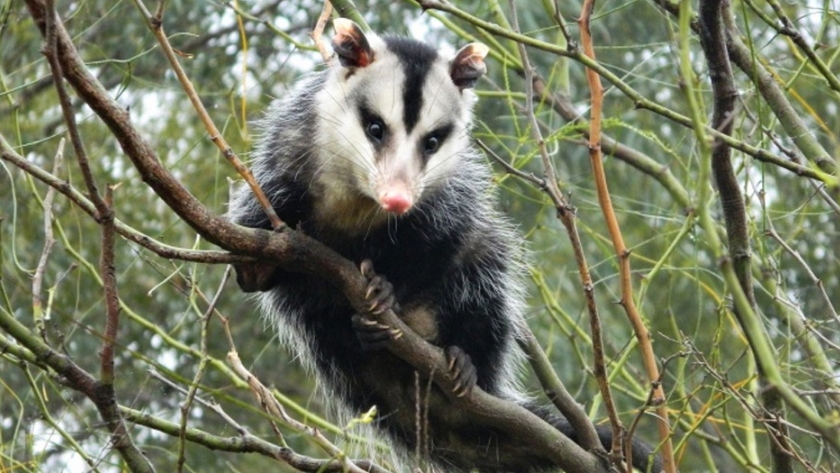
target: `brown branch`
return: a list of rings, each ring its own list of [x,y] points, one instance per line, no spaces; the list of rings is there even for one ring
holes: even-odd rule
[[[113,187],[109,185],[106,189],[106,195],[103,202],[108,210],[104,215],[100,223],[102,230],[102,246],[100,260],[100,274],[102,278],[105,299],[106,317],[105,329],[103,335],[103,346],[100,353],[101,361],[101,382],[105,385],[113,387],[115,375],[114,370],[114,352],[117,336],[120,310],[116,276],[114,247],[115,247],[114,215],[112,210],[113,206]]]
[[[97,221],[105,216],[110,210],[103,200],[100,194],[88,160],[87,154],[76,123],[74,109],[64,84],[62,66],[58,58],[58,51],[56,29],[56,17],[52,0],[46,0],[46,12],[45,19],[45,44],[42,50],[48,61],[64,118],[75,153],[77,161],[90,197],[98,211]]]
[[[672,473],[676,471],[670,437],[671,436],[668,410],[665,401],[665,395],[660,382],[660,374],[648,331],[635,304],[632,285],[632,273],[630,265],[630,253],[625,244],[612,204],[601,155],[601,116],[603,104],[603,88],[598,73],[590,68],[586,68],[586,74],[591,96],[591,111],[589,141],[590,157],[599,204],[605,219],[619,263],[621,294],[620,302],[635,332],[652,392],[652,402],[656,406],[657,420],[661,442],[661,451],[665,472]],[[581,34],[581,42],[584,54],[595,61],[595,52],[590,27],[591,16],[594,6],[594,0],[584,0],[581,16],[578,21]],[[614,438],[612,453],[616,465],[620,465],[620,452],[622,433],[622,427],[614,412],[611,417]],[[625,455],[628,460],[632,457],[631,450],[632,442],[624,442]],[[627,464],[628,472],[633,466]]]
[[[90,196],[97,210],[97,219],[103,226],[103,240],[101,270],[105,288],[106,310],[106,329],[101,357],[102,379],[86,385],[87,390],[83,391],[96,405],[111,434],[112,445],[120,454],[130,470],[137,472],[151,472],[155,469],[132,441],[127,428],[118,411],[113,384],[114,378],[114,370],[113,359],[119,309],[116,294],[116,283],[113,261],[113,222],[114,216],[109,204],[99,193],[76,122],[72,104],[64,84],[62,65],[59,59],[59,23],[54,10],[52,0],[46,0],[43,6],[43,34],[46,41],[42,51],[48,60],[61,107],[78,163]]]
[[[630,449],[630,442],[624,442],[624,427],[617,413],[608,380],[606,369],[602,335],[599,318],[590,318],[595,362],[593,367],[612,430],[612,446],[610,450],[610,455],[612,462],[617,468],[621,468],[624,454],[628,460],[628,470],[632,468],[629,461],[632,457]],[[603,99],[603,91],[598,74],[590,69],[586,69],[586,74],[591,96],[590,128],[588,146],[590,159],[593,163],[596,188],[601,207],[605,214],[611,211],[610,198],[605,186],[605,180],[601,166],[600,133],[601,114]],[[595,60],[594,49],[590,29],[590,20],[592,11],[594,7],[594,0],[584,0],[581,15],[578,21],[581,37],[581,42],[584,53]],[[608,217],[608,225],[615,244],[615,234]],[[626,294],[622,283],[622,296]],[[625,276],[622,271],[622,282]]]
[[[560,0],[554,0],[552,12],[552,17],[560,30],[563,37],[566,43],[567,47],[570,51],[577,51],[578,47],[577,44],[570,34],[560,11]]]
[[[712,145],[711,168],[719,191],[732,263],[740,285],[750,305],[754,309],[756,305],[751,275],[751,252],[746,208],[737,177],[731,162],[731,149],[717,139]],[[728,0],[701,0],[699,10],[699,28],[701,44],[708,64],[713,93],[714,108],[711,127],[731,136],[736,102],[738,96],[728,55],[726,37],[722,16]],[[777,473],[793,472],[792,458],[787,452],[786,428],[784,422],[772,422],[775,428],[768,430],[771,438],[770,448],[773,460],[773,471]],[[768,382],[759,363],[759,381],[762,387],[761,397],[765,406],[775,419],[784,419],[784,407],[780,395]],[[733,311],[740,322],[744,326],[743,316],[736,306]],[[751,348],[755,346],[755,340],[749,340]],[[745,330],[748,340],[750,333]]]

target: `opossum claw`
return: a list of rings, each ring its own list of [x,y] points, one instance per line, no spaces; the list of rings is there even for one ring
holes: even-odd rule
[[[470,356],[460,348],[456,346],[450,346],[445,349],[445,354],[450,377],[455,384],[452,390],[456,397],[463,397],[470,394],[477,383],[477,371],[471,360]]]
[[[388,343],[401,337],[402,332],[389,326],[370,319],[361,315],[356,314],[351,319],[354,330],[363,350],[368,351],[373,351],[388,347]]]
[[[396,301],[393,285],[384,277],[376,274],[371,261],[366,259],[361,263],[360,268],[361,272],[368,280],[368,285],[366,290],[365,297],[370,304],[368,310],[374,314],[379,314],[389,309],[399,313],[399,306]]]
[[[361,262],[360,267],[360,273],[368,279],[372,279],[375,275],[372,262],[370,259],[366,259]]]

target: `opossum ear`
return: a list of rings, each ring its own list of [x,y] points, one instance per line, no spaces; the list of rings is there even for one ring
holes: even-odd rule
[[[461,90],[474,87],[476,82],[486,71],[486,66],[483,60],[489,52],[489,48],[485,45],[481,43],[471,43],[461,49],[451,61],[449,70],[453,83]]]
[[[332,46],[339,59],[341,66],[349,68],[366,67],[373,61],[374,55],[373,51],[365,35],[360,26],[351,20],[343,18],[338,18],[333,21],[335,33],[332,39]]]

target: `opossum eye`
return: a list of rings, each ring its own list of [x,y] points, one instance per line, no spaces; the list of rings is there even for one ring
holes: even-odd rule
[[[385,127],[379,120],[375,120],[368,123],[366,127],[366,132],[371,139],[378,143],[384,138]]]
[[[427,158],[439,150],[440,147],[453,131],[453,124],[447,124],[438,128],[426,135],[422,142],[422,149],[423,153]]]
[[[434,136],[429,136],[426,140],[424,144],[424,152],[427,154],[431,154],[437,151],[440,145],[440,141],[441,141],[438,137]]]

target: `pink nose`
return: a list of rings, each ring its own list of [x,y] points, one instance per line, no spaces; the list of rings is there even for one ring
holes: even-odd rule
[[[411,196],[408,193],[394,190],[389,190],[381,195],[379,200],[382,207],[385,211],[393,213],[397,215],[401,215],[407,212],[412,207],[413,203]]]

